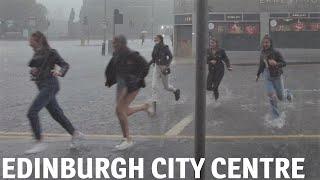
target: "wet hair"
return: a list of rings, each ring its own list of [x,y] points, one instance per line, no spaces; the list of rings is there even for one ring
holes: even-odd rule
[[[115,41],[119,42],[121,45],[126,46],[127,44],[127,40],[125,36],[123,35],[118,35],[114,37]]]
[[[210,48],[214,48],[211,46],[212,42],[214,42],[218,45],[216,46],[219,47],[219,41],[215,38],[210,38],[209,43]]]
[[[164,39],[162,35],[159,34],[155,36],[160,39],[160,43],[164,43]]]
[[[269,34],[265,34],[265,35],[262,40],[261,45],[263,47],[263,44],[264,40],[269,40],[270,44],[270,47],[272,50],[273,46],[273,41],[270,35]],[[263,49],[264,48],[262,48],[262,49]]]
[[[39,31],[37,31],[33,33],[32,32],[31,37],[35,39],[35,41],[39,43],[41,46],[41,47],[46,48],[48,48],[49,50],[50,46],[45,35],[41,32]]]

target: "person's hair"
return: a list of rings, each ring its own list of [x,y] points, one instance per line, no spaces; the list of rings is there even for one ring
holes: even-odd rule
[[[269,34],[265,34],[265,35],[262,40],[261,43],[261,47],[264,41],[265,40],[269,40],[270,44],[270,48],[273,48],[273,41],[270,35]],[[263,48],[262,47],[262,49],[263,49]]]
[[[113,38],[120,43],[122,45],[126,46],[127,44],[127,40],[125,36],[123,35],[118,35]]]
[[[210,48],[214,48],[211,46],[212,42],[215,42],[218,48],[219,46],[219,41],[215,38],[211,38],[209,42]]]
[[[35,39],[35,41],[39,43],[43,48],[50,48],[50,46],[45,35],[41,32],[39,31],[37,31],[33,33],[32,32],[31,37]]]
[[[159,34],[155,36],[160,39],[160,43],[164,43],[164,39],[162,35]]]

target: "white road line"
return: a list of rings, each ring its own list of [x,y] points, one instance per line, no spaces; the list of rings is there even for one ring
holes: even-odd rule
[[[187,116],[174,126],[163,135],[167,137],[177,136],[184,130],[186,126],[187,126],[192,122],[194,118],[193,113]],[[215,108],[221,105],[221,103],[219,100],[218,104],[216,101],[214,104],[211,97],[210,99],[211,95],[206,94],[206,108],[212,105],[213,104]],[[232,96],[230,94],[230,92],[227,87],[227,90],[229,94],[228,96]]]
[[[320,89],[297,89],[295,90],[290,90],[293,92],[320,92]]]
[[[174,126],[168,131],[165,134],[165,136],[176,136],[182,132],[186,126],[190,124],[193,120],[193,114],[191,114],[187,116]]]

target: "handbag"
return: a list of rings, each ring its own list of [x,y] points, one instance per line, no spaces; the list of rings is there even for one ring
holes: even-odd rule
[[[161,73],[164,75],[167,75],[171,73],[170,67],[166,67],[161,69]]]

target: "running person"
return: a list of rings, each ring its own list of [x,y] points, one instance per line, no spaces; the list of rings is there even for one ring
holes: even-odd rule
[[[35,83],[39,89],[39,93],[33,102],[28,111],[27,116],[30,122],[33,133],[36,140],[36,144],[30,149],[24,152],[28,154],[40,152],[46,149],[46,144],[42,143],[41,129],[39,119],[39,112],[45,107],[49,112],[53,119],[57,121],[72,137],[73,142],[82,138],[82,134],[74,128],[72,124],[66,116],[65,116],[56,99],[56,95],[60,89],[58,79],[57,77],[64,77],[67,72],[69,68],[69,64],[64,61],[58,53],[58,52],[50,47],[44,34],[38,31],[31,35],[29,42],[34,51],[34,55],[29,63],[30,71],[32,79]],[[61,67],[60,71],[55,70],[55,64]]]
[[[154,65],[152,83],[152,95],[153,107],[153,111],[155,111],[156,102],[158,99],[158,92],[157,85],[161,82],[159,82],[161,78],[161,80],[165,90],[166,90],[173,93],[177,102],[180,98],[180,89],[178,89],[169,84],[170,65],[173,57],[171,52],[168,46],[164,44],[164,40],[162,35],[157,35],[154,39],[155,45],[153,49],[152,55],[152,59],[149,63],[149,65],[155,64]]]
[[[119,120],[123,135],[123,140],[120,144],[116,146],[116,149],[121,150],[127,149],[133,145],[133,141],[129,134],[128,117],[133,114],[140,111],[148,111],[150,105],[147,103],[133,107],[130,107],[130,105],[139,93],[140,88],[145,87],[145,83],[144,79],[148,73],[149,68],[148,64],[144,58],[137,52],[130,50],[127,46],[127,41],[125,37],[121,35],[114,37],[112,44],[114,49],[113,56],[108,65],[105,72],[106,80],[105,85],[109,87],[117,83],[117,95],[116,114]]]
[[[224,67],[224,62],[230,72],[232,69],[228,56],[226,54],[225,50],[219,47],[219,42],[215,39],[211,39],[210,42],[210,47],[207,54],[208,73],[207,80],[207,90],[209,91],[213,91],[213,93],[215,100],[218,100],[219,96],[219,86],[224,75],[225,68]]]
[[[292,101],[292,95],[289,90],[284,91],[283,74],[283,67],[287,66],[283,57],[280,52],[274,49],[273,46],[272,40],[268,34],[262,39],[262,50],[260,56],[260,63],[256,78],[257,82],[262,72],[265,78],[266,88],[272,110],[272,114],[274,119],[280,117],[280,113],[278,107],[278,100],[282,101],[285,95],[288,101]]]

